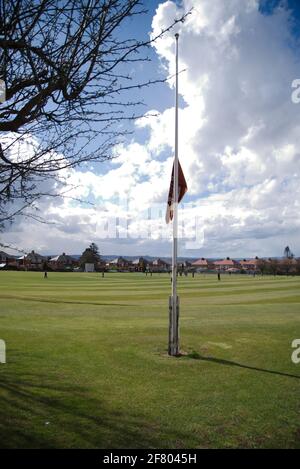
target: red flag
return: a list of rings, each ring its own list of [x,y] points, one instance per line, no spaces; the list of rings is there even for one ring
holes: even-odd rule
[[[173,214],[174,192],[174,164],[173,162],[173,166],[171,179],[169,191],[167,204],[166,219],[166,223],[169,223],[173,218]],[[180,202],[184,196],[187,190],[187,185],[181,166],[179,160],[178,163],[178,203],[181,203]]]

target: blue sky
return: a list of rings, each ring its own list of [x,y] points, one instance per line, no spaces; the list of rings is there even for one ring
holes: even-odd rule
[[[245,0],[183,0],[179,2],[151,0],[148,14],[126,26],[122,34],[134,32],[136,38],[142,38],[149,33],[156,34],[183,12],[194,6],[193,13],[180,28],[180,69],[185,71],[180,76],[180,157],[189,187],[180,215],[184,225],[184,235],[180,241],[180,255],[192,257],[245,257],[281,255],[287,244],[296,255],[300,255],[299,238],[300,174],[300,106],[291,101],[293,79],[300,78],[299,38],[300,26],[300,4],[295,0],[286,2]],[[132,135],[114,151],[120,158],[108,164],[76,169],[67,175],[76,188],[72,195],[94,202],[94,206],[75,205],[64,199],[59,204],[48,200],[40,202],[40,209],[54,224],[46,227],[21,219],[5,233],[6,240],[28,250],[33,248],[42,253],[80,253],[92,240],[98,244],[103,254],[167,256],[171,254],[170,230],[158,216],[164,213],[171,169],[174,140],[174,79],[165,84],[145,89],[136,98],[147,104],[139,109],[140,113],[155,112],[157,117],[141,119],[132,126]],[[150,51],[151,62],[136,67],[131,71],[137,81],[170,76],[174,73],[174,39],[173,32],[157,42]],[[120,224],[114,233],[114,218]],[[151,209],[153,218],[148,220]]]
[[[288,7],[293,13],[293,17],[298,20],[300,19],[300,9],[298,0],[260,0],[260,9],[263,13],[272,14],[276,8],[277,8],[282,5],[284,8]]]

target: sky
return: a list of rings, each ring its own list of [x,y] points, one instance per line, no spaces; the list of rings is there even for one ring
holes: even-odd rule
[[[300,224],[300,104],[292,101],[292,82],[300,76],[299,38],[300,26],[300,6],[297,1],[263,0],[202,0],[162,1],[150,0],[148,14],[133,25],[127,26],[139,37],[156,34],[184,12],[194,9],[185,22],[177,27],[179,34],[179,91],[180,95],[179,124],[179,157],[187,181],[188,191],[180,207],[180,226],[179,255],[189,257],[233,257],[280,256],[288,244],[295,255],[300,256],[299,234]],[[165,224],[164,219],[174,151],[174,30],[155,43],[150,53],[152,63],[138,66],[133,72],[137,78],[170,77],[165,84],[143,91],[145,117],[135,122],[132,135],[113,152],[119,157],[109,163],[70,170],[67,175],[70,184],[76,186],[69,195],[87,201],[79,204],[69,199],[44,199],[39,204],[39,211],[50,224],[40,224],[30,219],[20,218],[2,234],[1,241],[27,251],[34,250],[42,254],[79,254],[92,242],[97,242],[101,254],[171,256],[171,226]]]

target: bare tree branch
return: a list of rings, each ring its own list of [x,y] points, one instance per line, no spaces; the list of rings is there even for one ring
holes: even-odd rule
[[[186,15],[176,20],[155,38],[140,41],[124,33],[131,30],[132,18],[146,13],[143,3],[148,3],[138,0],[0,0],[0,77],[6,84],[6,101],[0,105],[0,223],[13,219],[39,200],[43,191],[39,190],[38,181],[57,175],[60,171],[93,161],[102,161],[112,158],[112,150],[129,131],[124,124],[142,116],[133,111],[141,105],[141,100],[133,98],[134,91],[164,81],[158,78],[135,82],[129,68],[135,63],[149,60],[146,53],[151,44],[165,34],[179,21],[183,21]],[[34,138],[38,144],[28,154],[16,155],[16,142]],[[19,206],[13,208],[15,200]]]

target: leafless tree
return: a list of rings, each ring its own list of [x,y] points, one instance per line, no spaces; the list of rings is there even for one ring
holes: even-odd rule
[[[300,259],[299,257],[296,261],[296,271],[297,275],[300,275]]]
[[[281,270],[285,275],[289,275],[296,272],[296,261],[292,258],[285,258],[284,260],[283,258],[280,264]]]
[[[268,262],[264,259],[258,259],[257,262],[257,267],[260,273],[263,275],[268,272]]]
[[[278,259],[274,258],[270,258],[269,261],[268,269],[275,277],[278,273],[279,269],[279,263]]]
[[[127,131],[123,123],[138,118],[136,111],[139,101],[135,99],[133,91],[163,80],[156,79],[136,83],[129,70],[139,62],[147,60],[147,48],[156,40],[168,31],[179,21],[183,21],[185,16],[177,20],[153,39],[137,40],[132,32],[132,18],[146,13],[143,3],[147,6],[147,2],[134,0],[0,0],[0,78],[4,81],[6,89],[6,99],[0,106],[0,223],[21,213],[35,201],[44,195],[40,188],[43,179],[56,177],[61,170],[86,163],[103,161],[112,158],[112,147],[117,144]],[[16,143],[34,141],[28,154],[16,154]]]

